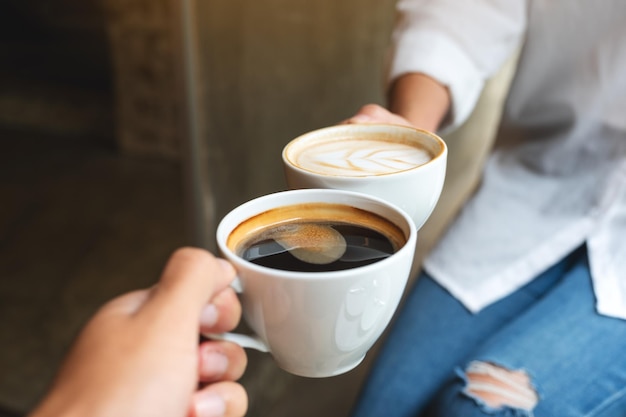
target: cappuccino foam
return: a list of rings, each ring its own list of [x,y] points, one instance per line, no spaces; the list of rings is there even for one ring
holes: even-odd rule
[[[327,175],[359,177],[388,174],[408,170],[429,162],[433,157],[427,150],[408,143],[385,140],[381,140],[358,138],[344,138],[331,141],[322,141],[299,151],[296,155],[291,156],[293,163],[302,169]]]

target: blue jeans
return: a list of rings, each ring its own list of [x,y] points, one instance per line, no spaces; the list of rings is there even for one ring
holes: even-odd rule
[[[465,417],[490,415],[503,416],[570,417],[626,417],[626,321],[597,315],[585,246],[581,247],[519,290],[473,315],[425,273],[418,278],[389,333],[354,410],[353,417]],[[532,408],[520,408],[503,405],[493,407],[465,390],[467,380],[464,370],[473,361],[495,364],[505,369],[524,371],[539,399]]]

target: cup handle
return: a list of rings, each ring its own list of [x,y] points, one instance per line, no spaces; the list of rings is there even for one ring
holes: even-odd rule
[[[249,348],[268,353],[270,351],[269,347],[256,335],[247,335],[227,332],[225,333],[202,333],[203,336],[213,340],[220,340],[232,342],[244,348]],[[236,293],[240,294],[244,291],[239,278],[237,275],[230,285]]]
[[[237,294],[241,294],[243,292],[243,288],[239,277],[237,275],[231,283],[230,286]]]
[[[257,336],[251,335],[247,335],[235,333],[230,333],[221,333],[217,334],[209,333],[203,333],[202,335],[210,339],[215,340],[220,340],[232,342],[244,348],[249,348],[257,350],[266,353],[270,352],[269,347]]]

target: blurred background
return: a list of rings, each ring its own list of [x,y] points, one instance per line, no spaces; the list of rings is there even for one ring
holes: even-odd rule
[[[213,221],[236,205],[255,196],[284,189],[280,153],[286,142],[305,131],[337,123],[368,102],[381,102],[383,53],[393,19],[392,1],[217,0],[197,1],[149,0],[5,0],[0,13],[0,416],[21,416],[28,412],[45,390],[76,332],[101,303],[120,293],[153,283],[170,252],[184,243],[212,247]],[[251,353],[251,365],[243,380],[251,395],[250,416],[316,414],[321,402],[349,401],[347,395],[318,397],[311,389],[337,387],[338,381],[311,381],[287,375],[276,368],[266,355]],[[300,413],[293,408],[299,403],[310,410]]]
[[[0,417],[25,416],[44,392],[78,330],[102,303],[123,292],[153,284],[168,256],[177,246],[193,244],[214,250],[213,234],[216,220],[242,201],[284,188],[280,150],[292,138],[312,129],[332,125],[353,114],[364,103],[383,103],[383,60],[394,18],[394,0],[4,0],[0,10]],[[268,355],[250,352],[250,365],[242,381],[251,395],[249,416],[346,416],[375,350],[359,368],[339,377],[319,380],[294,377],[277,368]],[[448,181],[436,212],[420,234],[419,256],[427,250],[470,187],[479,159],[469,157],[486,148],[488,134],[472,132],[472,126],[483,129],[498,115],[491,110],[473,125],[470,122],[468,138],[458,144],[450,138],[450,158],[457,160],[448,173],[464,172],[458,181]],[[482,100],[499,100],[488,93]]]

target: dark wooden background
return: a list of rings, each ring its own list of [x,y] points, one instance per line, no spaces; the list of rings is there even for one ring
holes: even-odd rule
[[[185,142],[190,131],[179,0],[6,0],[0,16],[0,417],[25,414],[44,392],[76,332],[101,303],[119,293],[152,283],[171,249],[190,242],[185,169]],[[199,159],[211,185],[214,216],[218,217],[237,204],[255,196],[284,188],[279,152],[290,139],[306,131],[338,122],[366,102],[381,101],[383,56],[392,19],[392,1],[199,0],[192,3],[193,35],[197,83],[192,91],[200,118],[196,121],[203,147]],[[278,370],[269,357],[251,352],[249,369],[243,380],[251,397],[249,416],[260,416],[344,414],[357,388],[358,377],[312,380],[294,377]],[[212,237],[211,225],[201,234]]]

